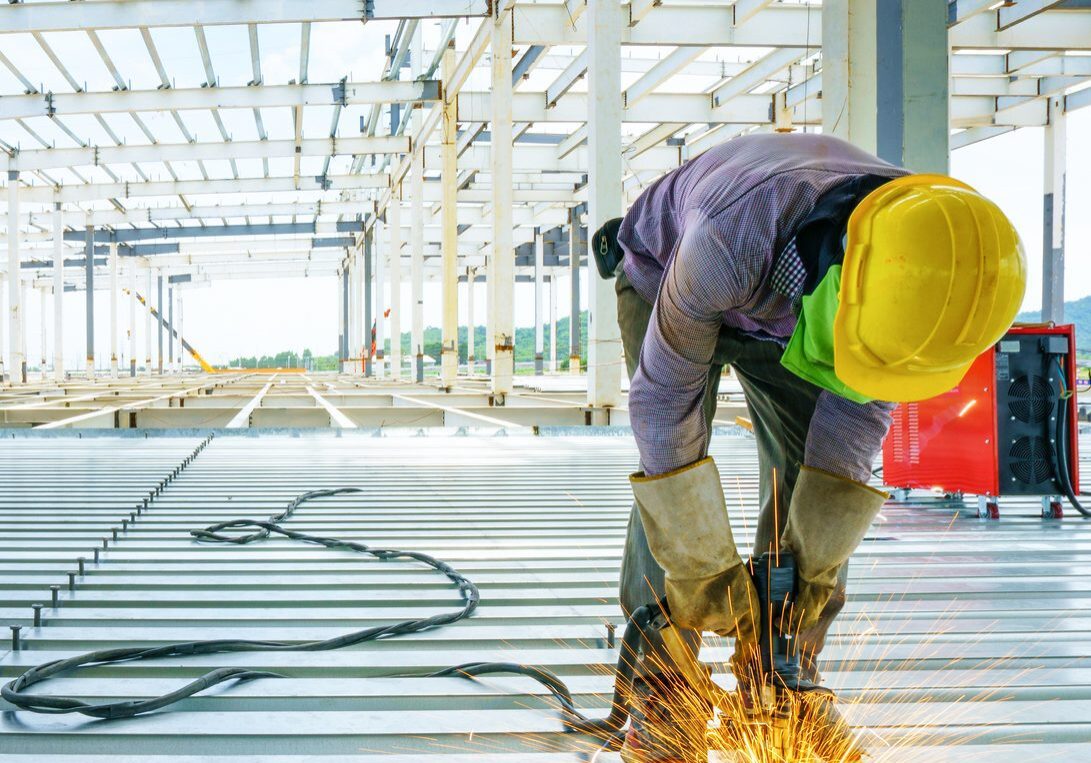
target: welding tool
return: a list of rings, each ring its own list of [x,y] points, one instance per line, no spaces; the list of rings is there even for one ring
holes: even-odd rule
[[[761,606],[761,637],[756,658],[736,665],[741,703],[745,716],[743,720],[750,728],[745,735],[750,738],[759,737],[782,761],[811,760],[815,757],[845,763],[861,760],[864,753],[847,724],[833,706],[835,693],[805,676],[801,666],[798,633],[799,615],[796,611],[798,577],[794,555],[780,548],[750,560],[750,568]]]

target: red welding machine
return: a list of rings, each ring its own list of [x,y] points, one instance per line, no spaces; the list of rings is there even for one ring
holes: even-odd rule
[[[1042,516],[1056,518],[1063,516],[1061,497],[1078,495],[1077,413],[1072,398],[1076,385],[1074,326],[1016,325],[995,345],[976,360],[959,386],[936,398],[898,405],[884,448],[884,483],[895,488],[896,496],[904,499],[909,489],[924,489],[952,495],[971,494],[979,496],[979,517],[999,518],[998,498],[1005,496],[1042,496]]]

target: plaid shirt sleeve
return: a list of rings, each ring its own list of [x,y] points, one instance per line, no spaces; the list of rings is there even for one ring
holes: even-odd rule
[[[664,273],[629,394],[630,418],[641,453],[642,467],[648,475],[670,472],[700,459],[705,455],[706,429],[701,405],[724,312],[745,303],[761,270],[761,262],[736,256],[715,223],[695,211],[684,227],[684,233],[669,267]]]
[[[824,390],[820,396],[810,423],[805,448],[804,465],[864,483],[872,477],[873,462],[880,451],[891,422],[891,415],[896,404],[876,401],[866,404],[857,403]]]

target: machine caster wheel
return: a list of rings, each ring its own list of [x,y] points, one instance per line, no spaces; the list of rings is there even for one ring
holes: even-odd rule
[[[1053,501],[1049,503],[1048,510],[1043,511],[1043,517],[1049,519],[1063,519],[1064,515],[1063,505],[1058,501]]]
[[[910,492],[910,488],[895,488],[891,490],[891,499],[896,502],[903,503],[908,500]]]
[[[978,514],[979,518],[993,520],[998,520],[1000,517],[999,507],[997,501],[987,501],[982,503],[979,505]]]

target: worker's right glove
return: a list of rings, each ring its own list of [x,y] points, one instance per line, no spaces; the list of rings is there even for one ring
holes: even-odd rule
[[[862,540],[888,495],[861,483],[820,470],[802,466],[792,495],[786,526],[781,537],[782,547],[794,553],[798,571],[795,620],[799,631],[808,629],[817,623],[836,586],[839,570]]]
[[[751,577],[738,553],[732,534],[717,468],[710,457],[673,472],[649,477],[641,473],[633,474],[630,479],[651,552],[665,573],[665,587],[672,622],[679,627],[734,636],[743,644],[755,644],[758,637],[758,600]]]

